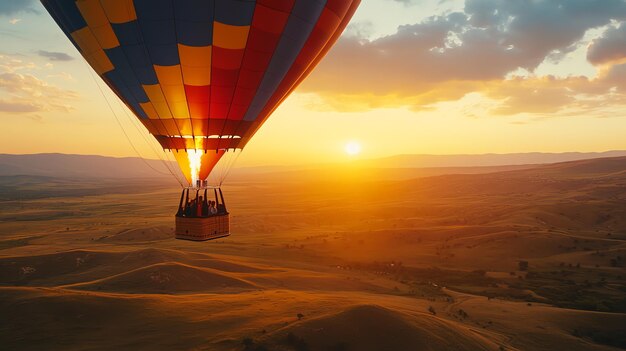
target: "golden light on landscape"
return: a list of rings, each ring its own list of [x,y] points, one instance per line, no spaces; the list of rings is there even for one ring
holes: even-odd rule
[[[351,156],[354,156],[360,153],[362,148],[360,143],[356,141],[351,141],[346,144],[344,149],[347,154]]]
[[[0,350],[73,349],[200,349],[218,351],[301,350],[565,350],[608,351],[626,348],[626,0],[280,0],[151,0],[0,0],[0,313]]]

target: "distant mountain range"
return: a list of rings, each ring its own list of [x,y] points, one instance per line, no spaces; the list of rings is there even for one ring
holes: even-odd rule
[[[340,170],[362,168],[377,174],[376,178],[405,178],[454,173],[483,173],[526,168],[522,165],[532,165],[601,158],[626,156],[626,151],[609,151],[597,153],[580,153],[576,152],[560,153],[525,153],[503,154],[461,155],[399,155],[385,158],[355,161],[347,164],[323,165],[240,167],[232,171],[232,178],[242,180],[251,174],[273,174],[291,177],[300,174],[319,174],[318,170],[336,168]],[[24,175],[33,176],[85,178],[94,179],[104,178],[117,179],[140,178],[172,178],[167,165],[160,160],[145,160],[134,157],[120,158],[90,155],[52,154],[28,154],[22,155],[0,154],[0,176],[13,176]],[[169,161],[168,166],[177,172],[177,165]]]
[[[384,168],[427,168],[450,167],[485,167],[496,166],[529,165],[554,163],[590,159],[626,156],[626,150],[613,150],[615,151],[597,152],[577,152],[555,153],[541,153],[537,152],[527,153],[496,154],[456,155],[399,155],[383,158],[368,160],[358,161],[361,165],[374,166]]]
[[[90,178],[154,178],[171,177],[167,168],[160,160],[144,160],[134,157],[119,158],[91,155],[51,154],[28,154],[22,155],[0,154],[0,176],[13,176],[18,175],[60,177],[64,178],[69,177],[75,178],[79,177]],[[177,165],[172,164],[175,168],[171,169],[177,169]]]

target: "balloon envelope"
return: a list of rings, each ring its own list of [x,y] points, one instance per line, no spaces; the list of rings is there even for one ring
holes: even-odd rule
[[[207,151],[202,158],[201,180],[205,178],[226,149],[243,148],[258,129],[277,107],[311,71],[339,37],[361,0],[43,0],[43,5],[90,65],[138,118],[164,149],[173,150],[181,169],[190,181],[188,150]]]

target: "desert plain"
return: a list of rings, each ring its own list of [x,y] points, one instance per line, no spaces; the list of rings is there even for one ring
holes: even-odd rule
[[[375,172],[353,169],[234,176],[223,188],[232,224],[232,236],[208,242],[181,241],[173,239],[173,217],[180,194],[178,184],[163,180],[11,176],[0,177],[0,349],[7,350],[356,350],[617,350],[626,346],[626,158],[618,157],[501,169],[431,174],[392,178]]]

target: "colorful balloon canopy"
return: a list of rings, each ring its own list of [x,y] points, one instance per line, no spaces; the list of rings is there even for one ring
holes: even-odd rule
[[[277,107],[311,71],[340,36],[361,0],[42,0],[43,4],[60,27],[92,67],[138,118],[164,149],[173,150],[181,169],[191,181],[188,150],[202,150],[200,179],[206,178],[226,149],[242,149],[258,129]]]

